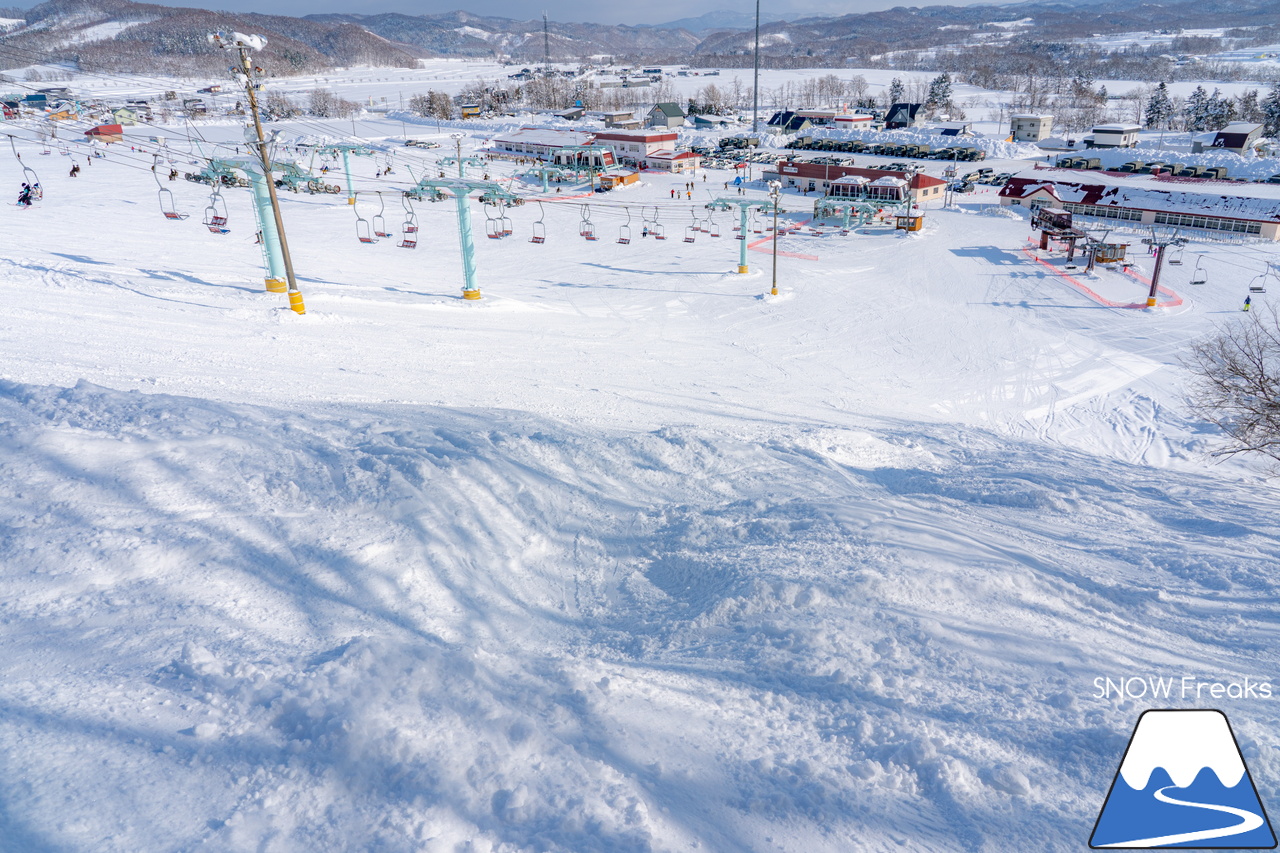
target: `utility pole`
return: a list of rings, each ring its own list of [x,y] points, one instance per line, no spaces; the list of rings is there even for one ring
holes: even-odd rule
[[[760,24],[760,0],[756,0],[755,40],[753,86],[753,117],[752,130],[753,134],[758,132],[759,79]]]
[[[234,50],[239,57],[235,77],[245,85],[266,187],[271,205],[280,250],[283,257],[287,283],[287,290],[290,308],[298,314],[305,314],[305,307],[302,295],[298,286],[284,229],[281,211],[272,173],[269,154],[260,119],[256,93],[258,86],[254,78],[262,70],[251,64],[248,53],[249,49],[260,50],[265,47],[266,39],[259,35],[229,34],[219,32],[208,34],[209,42],[227,50]],[[268,239],[264,229],[263,240]]]
[[[1156,236],[1154,229],[1152,238],[1143,238],[1142,243],[1153,246],[1155,251],[1155,260],[1150,289],[1146,304],[1147,309],[1156,307],[1158,286],[1166,249],[1171,246],[1180,246],[1186,244],[1186,239],[1178,237],[1176,231],[1172,236],[1163,238]]]

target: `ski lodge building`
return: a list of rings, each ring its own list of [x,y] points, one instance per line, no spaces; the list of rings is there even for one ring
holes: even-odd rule
[[[493,139],[490,148],[497,153],[529,156],[548,160],[552,153],[558,149],[590,145],[593,134],[588,131],[559,130],[539,127],[527,126]]]
[[[910,174],[888,170],[782,161],[775,167],[764,169],[763,176],[764,181],[779,180],[786,186],[842,198],[873,198],[877,200],[897,200],[908,198],[914,203],[941,198],[947,181],[921,173]],[[889,192],[889,186],[901,188]]]
[[[1128,222],[1138,225],[1160,225],[1253,235],[1272,240],[1280,240],[1280,185],[1234,182],[1192,178],[1047,168],[1038,168],[1019,173],[1002,188],[999,194],[1001,204],[1034,208],[1047,205],[1064,209],[1074,214]]]
[[[605,146],[611,149],[619,161],[639,163],[659,151],[676,149],[679,134],[673,130],[659,129],[627,131],[620,130],[599,132],[594,135],[594,144]]]

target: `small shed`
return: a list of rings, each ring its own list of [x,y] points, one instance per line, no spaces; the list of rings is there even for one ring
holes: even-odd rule
[[[917,232],[922,230],[924,216],[920,213],[909,213],[905,214],[898,214],[895,218],[896,222],[895,226],[895,230],[901,230],[909,232]]]
[[[551,115],[565,120],[574,121],[581,119],[585,114],[585,108],[578,106],[558,111],[554,111]]]
[[[601,176],[601,181],[602,185],[611,188],[633,184],[639,182],[639,177],[638,173],[631,171],[611,171]]]
[[[655,105],[648,114],[647,119],[648,126],[655,127],[678,128],[684,125],[686,116],[678,104],[673,102],[663,102]]]
[[[638,125],[639,123],[634,117],[634,112],[630,110],[620,110],[616,111],[608,111],[603,114],[603,120],[606,128],[613,128],[628,125]]]
[[[1127,244],[1121,243],[1099,243],[1094,250],[1094,261],[1100,263],[1120,263],[1126,261],[1126,256]]]
[[[694,118],[694,128],[701,130],[709,130],[720,129],[730,123],[730,119],[721,116],[709,115],[696,115]]]
[[[105,124],[94,127],[89,130],[84,132],[85,136],[91,139],[106,143],[123,142],[123,127],[119,124]]]

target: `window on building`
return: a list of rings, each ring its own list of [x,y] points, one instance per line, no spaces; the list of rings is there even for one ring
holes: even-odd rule
[[[1225,231],[1236,233],[1261,234],[1261,224],[1244,220],[1228,219],[1195,215],[1168,213],[1157,213],[1155,217],[1156,223],[1190,227],[1208,230]]]
[[[1142,217],[1142,211],[1134,209],[1083,204],[1063,203],[1063,208],[1074,214],[1101,218],[1140,221]]]

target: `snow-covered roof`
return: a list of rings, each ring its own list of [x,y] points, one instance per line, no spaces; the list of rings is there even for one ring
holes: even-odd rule
[[[888,176],[878,178],[869,184],[873,186],[905,187],[909,182],[901,178],[897,178]]]
[[[869,178],[859,175],[846,175],[829,182],[833,185],[864,185],[870,183]]]
[[[1129,133],[1138,132],[1141,130],[1140,126],[1132,124],[1113,123],[1109,124],[1096,125],[1091,129],[1095,133],[1099,132],[1108,133]]]
[[[1280,185],[1144,175],[1132,176],[1101,172],[1082,173],[1074,170],[1034,169],[1021,172],[1008,182],[1000,194],[1006,197],[1023,198],[1047,184],[1061,202],[1121,207],[1164,212],[1202,215],[1256,221],[1280,222]]]
[[[515,143],[545,146],[577,146],[589,144],[593,134],[586,131],[558,130],[549,128],[525,126],[515,131],[502,134],[494,139],[494,143],[501,144],[510,144]]]

